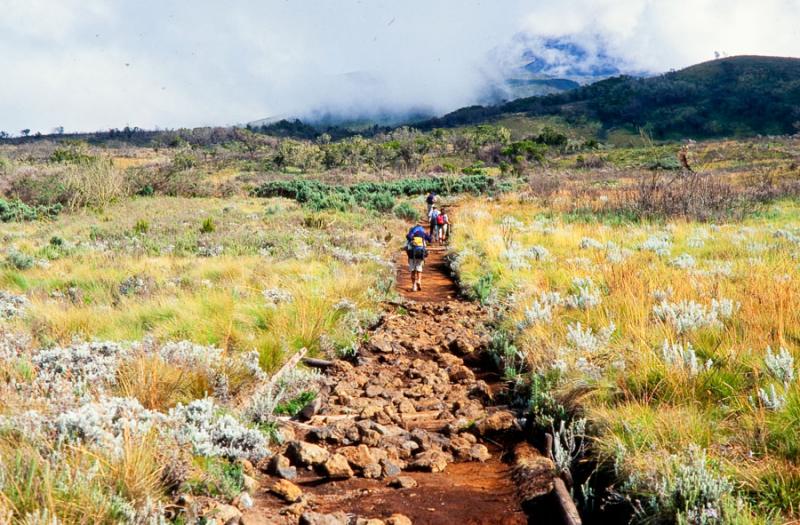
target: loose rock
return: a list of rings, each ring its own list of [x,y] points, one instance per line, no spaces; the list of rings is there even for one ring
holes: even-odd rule
[[[344,513],[324,514],[309,511],[302,514],[299,521],[299,525],[347,525],[348,521],[347,517]]]
[[[389,481],[389,486],[395,488],[408,489],[416,487],[418,485],[417,481],[413,478],[409,476],[399,476]]]
[[[290,456],[301,465],[306,466],[317,466],[322,464],[329,458],[330,454],[326,449],[314,444],[301,441],[294,441],[289,444],[287,451]]]
[[[330,478],[337,479],[346,479],[352,477],[354,473],[349,464],[347,459],[341,454],[337,453],[330,456],[327,461],[323,464],[322,469],[325,475]]]
[[[241,521],[242,513],[234,505],[218,504],[203,515],[207,519],[213,519],[217,522],[226,525],[238,525]]]
[[[282,478],[270,487],[270,491],[289,503],[293,503],[299,501],[302,497],[303,494],[301,489],[293,483]]]
[[[297,473],[295,467],[290,465],[290,462],[288,458],[280,454],[276,454],[271,459],[269,465],[269,472],[272,474],[288,480],[292,480],[296,478]]]
[[[406,516],[402,514],[394,514],[385,521],[386,525],[412,525],[411,519]]]

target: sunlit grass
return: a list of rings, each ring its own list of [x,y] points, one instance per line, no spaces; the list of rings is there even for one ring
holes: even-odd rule
[[[800,247],[774,233],[780,228],[798,232],[797,205],[791,202],[775,203],[768,212],[737,223],[711,225],[676,219],[667,223],[603,225],[564,220],[533,202],[522,203],[513,195],[493,203],[479,202],[461,205],[453,242],[461,284],[468,292],[489,274],[500,302],[508,309],[504,328],[513,334],[531,368],[548,371],[558,359],[567,361],[559,390],[590,389],[580,397],[580,407],[595,426],[594,446],[601,459],[622,461],[625,472],[652,472],[655,464],[695,443],[707,449],[712,456],[720,458],[735,480],[750,487],[758,501],[759,482],[747,481],[767,462],[790,478],[798,458],[796,432],[796,383],[786,391],[786,407],[776,411],[759,406],[759,390],[776,382],[763,371],[766,347],[786,348],[796,357],[800,348]],[[693,301],[708,308],[713,300],[729,299],[736,306],[733,316],[717,325],[680,332],[653,315],[659,292],[670,302]],[[574,278],[590,278],[600,293],[601,303],[586,309],[555,308],[549,321],[526,323],[526,310],[544,292],[572,293]],[[597,332],[612,323],[616,327],[610,339],[593,352],[571,347],[567,331],[578,323]],[[666,363],[662,348],[664,343],[690,345],[697,359],[697,370]],[[670,238],[669,253],[660,255],[641,246],[653,236]],[[535,245],[546,249],[550,256],[542,260],[521,255]],[[773,500],[788,500],[775,487],[774,479],[770,484]],[[579,247],[586,237],[601,243],[596,247]],[[617,260],[612,260],[611,252],[629,249]],[[688,268],[675,259],[687,253]],[[789,514],[797,510],[791,505],[778,509]]]

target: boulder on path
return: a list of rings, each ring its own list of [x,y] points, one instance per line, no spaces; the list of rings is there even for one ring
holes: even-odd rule
[[[454,461],[451,455],[436,449],[432,449],[417,455],[412,462],[409,463],[408,467],[413,470],[418,470],[436,473],[444,471],[448,463]]]
[[[352,477],[354,473],[349,464],[347,459],[342,454],[336,453],[329,457],[327,461],[322,466],[322,471],[328,478],[337,479],[346,479]]]
[[[303,495],[302,490],[295,484],[282,478],[272,485],[269,490],[273,493],[289,503],[294,503],[300,500]]]
[[[301,441],[294,441],[289,444],[286,453],[301,465],[306,466],[318,466],[324,463],[329,458],[330,454],[326,449],[317,445]]]
[[[350,446],[342,447],[337,450],[337,453],[343,456],[352,467],[361,470],[376,462],[368,446],[362,444],[357,446]]]
[[[479,434],[484,435],[509,430],[515,427],[517,423],[514,414],[506,410],[500,410],[482,419],[475,424]]]

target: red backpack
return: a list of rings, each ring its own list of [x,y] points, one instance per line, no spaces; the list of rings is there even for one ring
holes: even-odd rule
[[[438,225],[441,225],[445,224],[444,219],[444,215],[441,213],[437,216],[436,221]]]

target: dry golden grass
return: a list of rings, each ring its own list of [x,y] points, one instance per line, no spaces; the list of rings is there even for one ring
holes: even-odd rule
[[[117,386],[118,396],[136,398],[145,408],[165,412],[179,403],[186,403],[192,400],[213,394],[212,380],[201,370],[187,370],[179,368],[166,362],[158,356],[152,355],[142,355],[132,360],[126,361],[117,372]]]
[[[559,391],[568,397],[571,390],[586,392],[577,401],[598,432],[592,443],[602,459],[622,459],[626,472],[651,472],[660,461],[697,443],[722,462],[725,472],[757,493],[764,489],[755,482],[768,465],[790,472],[798,459],[796,441],[787,428],[797,421],[795,399],[800,388],[796,381],[784,390],[780,384],[775,385],[788,401],[786,410],[771,411],[758,402],[760,389],[776,383],[765,371],[766,348],[785,348],[797,358],[800,344],[800,248],[774,235],[777,228],[798,232],[798,207],[790,202],[779,203],[763,218],[755,217],[742,223],[702,224],[681,220],[650,224],[565,222],[549,208],[510,196],[493,203],[483,201],[461,204],[454,242],[462,285],[473,288],[484,275],[494,275],[494,288],[508,308],[505,329],[512,333],[530,368],[549,371],[557,360],[565,360]],[[670,302],[694,301],[708,308],[712,300],[730,299],[739,308],[719,326],[680,331],[654,317],[655,291],[668,292]],[[558,292],[565,296],[575,290],[572,279],[589,277],[595,284],[603,302],[587,309],[556,308],[551,320],[525,324],[525,311],[544,292]],[[609,342],[590,352],[570,345],[568,328],[579,323],[596,333],[613,322],[616,328]],[[696,351],[699,371],[668,364],[662,354],[662,343],[691,344]],[[632,250],[621,261],[610,261],[607,248],[578,248],[584,237]],[[664,257],[638,247],[652,235],[669,235],[672,253]],[[519,255],[532,246],[542,246],[550,253],[548,260],[523,259]],[[681,268],[671,261],[685,252],[696,260],[695,268]],[[515,217],[523,227],[503,227],[503,217]]]

